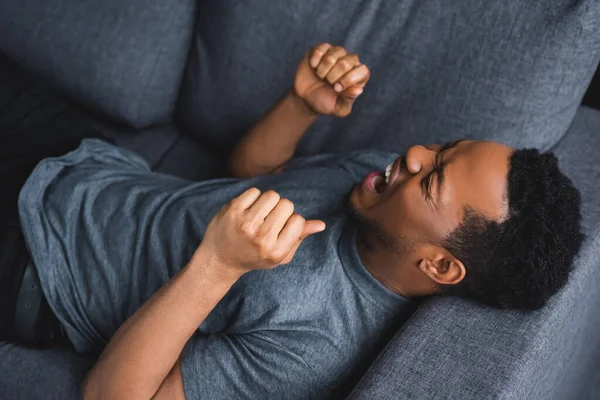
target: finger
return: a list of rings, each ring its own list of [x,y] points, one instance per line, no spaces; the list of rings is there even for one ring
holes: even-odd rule
[[[289,248],[293,246],[295,242],[301,240],[301,236],[304,230],[304,227],[306,222],[304,218],[298,214],[294,214],[289,217],[280,233],[279,232],[278,243],[282,248]]]
[[[348,54],[338,59],[335,65],[331,69],[325,78],[330,84],[334,84],[339,79],[354,68],[360,64],[358,56],[354,54]]]
[[[270,190],[261,194],[260,196],[248,210],[247,208],[247,217],[252,220],[259,221],[263,221],[272,210],[276,206],[280,199],[279,193],[278,195],[274,190]]]
[[[261,194],[260,190],[254,187],[247,190],[237,197],[231,201],[231,206],[245,211],[245,210],[249,208],[254,204]]]
[[[335,83],[334,88],[337,92],[341,92],[348,88],[352,86],[359,86],[364,87],[368,81],[370,77],[370,73],[369,69],[365,64],[361,64],[350,71],[343,76]]]
[[[309,61],[312,68],[316,68],[319,64],[321,62],[322,58],[332,46],[331,45],[327,43],[323,43],[318,45],[313,48],[309,57],[310,59]]]
[[[262,225],[260,231],[264,234],[268,234],[273,235],[276,239],[287,222],[289,218],[293,215],[294,209],[294,204],[290,200],[286,199],[281,199],[278,203],[268,215]]]
[[[324,79],[339,59],[345,56],[347,52],[344,48],[337,46],[329,49],[327,53],[323,56],[321,61],[316,68],[316,73],[319,78]]]
[[[320,220],[309,220],[305,222],[303,231],[301,235],[301,240],[303,240],[307,237],[314,234],[324,231],[326,228],[326,223]]]
[[[340,95],[342,101],[346,101],[351,103],[359,97],[363,92],[363,88],[359,86],[352,86],[348,88]]]
[[[334,116],[335,115],[339,117],[344,117],[348,116],[351,112],[354,101],[358,98],[363,91],[363,88],[359,86],[352,86],[344,91],[338,98],[334,112]]]
[[[292,246],[285,257],[281,263],[280,261],[280,265],[284,265],[290,263],[293,258],[300,245],[302,244],[302,240],[298,239]]]
[[[316,233],[323,231],[325,228],[324,222],[320,221],[311,221],[305,221],[303,232],[300,236],[296,241],[291,247],[288,253],[284,259],[280,264],[286,264],[290,262],[293,258],[297,250],[302,243],[305,238],[310,235]]]

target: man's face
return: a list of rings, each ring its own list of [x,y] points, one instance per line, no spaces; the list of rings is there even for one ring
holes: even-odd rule
[[[509,209],[505,198],[509,159],[513,151],[510,147],[498,143],[479,141],[459,141],[444,145],[412,146],[404,157],[400,157],[393,163],[388,183],[385,182],[385,172],[374,172],[354,188],[350,198],[350,203],[355,212],[378,234],[373,236],[387,238],[388,242],[400,243],[405,248],[417,248],[422,244],[440,244],[462,221],[465,207],[469,207],[490,219],[501,221]],[[378,238],[366,238],[373,241]]]

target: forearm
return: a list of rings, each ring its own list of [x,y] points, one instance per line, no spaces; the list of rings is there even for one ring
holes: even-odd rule
[[[292,90],[270,110],[267,114],[240,142],[231,154],[229,165],[230,172],[234,177],[246,178],[270,173],[286,163],[294,154],[298,143],[306,131],[317,118],[317,113],[311,110],[302,99],[295,94]]]
[[[167,283],[118,329],[87,378],[83,387],[84,399],[149,399],[155,394],[179,358],[186,343],[206,317],[224,296],[239,277],[233,274],[225,275],[221,266],[210,265],[211,261],[199,251],[185,268]]]

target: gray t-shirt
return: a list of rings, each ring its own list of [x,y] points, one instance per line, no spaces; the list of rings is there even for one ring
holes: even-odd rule
[[[292,161],[284,173],[247,180],[225,179],[202,182],[191,182],[151,171],[145,161],[136,154],[97,140],[85,140],[79,149],[60,158],[46,159],[39,164],[21,191],[19,208],[24,234],[50,305],[64,326],[76,349],[81,352],[99,350],[123,322],[187,263],[202,239],[206,226],[221,206],[253,185],[262,190],[273,189],[294,203],[296,211],[307,218],[320,218],[327,223],[326,231],[306,239],[290,264],[267,271],[254,271],[243,276],[217,305],[187,344],[182,356],[182,370],[186,397],[191,398],[318,398],[347,391],[355,381],[357,373],[375,357],[401,316],[408,309],[406,300],[388,290],[367,272],[356,252],[354,223],[346,214],[346,198],[353,186],[371,170],[382,169],[396,157],[391,153],[363,152],[345,156],[321,156]]]

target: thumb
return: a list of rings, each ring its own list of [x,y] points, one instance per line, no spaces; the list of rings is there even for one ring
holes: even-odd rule
[[[283,265],[289,263],[293,258],[297,250],[302,243],[305,238],[313,234],[324,231],[326,227],[325,222],[318,220],[306,220],[303,232],[299,238],[294,244],[291,248],[283,262],[280,264]]]
[[[363,88],[359,86],[352,86],[340,93],[336,107],[336,115],[340,117],[344,117],[351,113],[353,104],[363,91]]]
[[[305,224],[304,229],[300,237],[300,241],[307,237],[313,234],[315,234],[324,231],[326,227],[326,225],[323,221],[317,220],[307,220]]]
[[[340,95],[344,101],[354,102],[363,92],[363,88],[360,86],[355,85],[348,88],[344,91]]]

